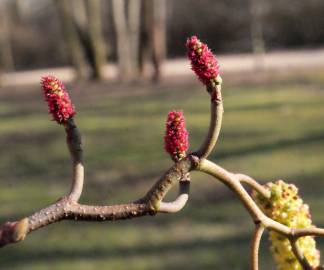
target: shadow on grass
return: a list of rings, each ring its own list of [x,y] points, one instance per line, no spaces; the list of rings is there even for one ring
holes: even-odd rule
[[[293,102],[291,101],[272,101],[274,102],[267,101],[267,103],[250,104],[242,105],[231,105],[231,104],[227,106],[226,111],[230,113],[234,112],[249,111],[254,111],[258,112],[259,111],[263,112],[265,110],[275,110],[285,108],[287,107],[292,108],[292,107],[297,109],[301,107],[305,108],[310,107],[318,106],[322,106],[323,101],[321,99],[317,100],[316,99],[309,101],[311,100],[304,101],[302,100]]]
[[[273,110],[281,108],[287,105],[280,102],[268,102],[265,104],[258,104],[234,106],[229,106],[228,105],[227,112],[232,112],[249,111],[260,111],[269,110]]]
[[[285,149],[299,145],[306,145],[311,143],[324,141],[324,132],[318,132],[316,133],[306,134],[305,136],[297,138],[293,138],[285,139],[273,142],[266,144],[261,144],[248,147],[244,148],[236,149],[228,151],[229,150],[223,151],[219,151],[211,158],[223,159],[235,157],[246,156],[253,154],[263,153],[269,151],[281,150]]]
[[[46,262],[48,263],[66,260],[69,261],[75,261],[83,259],[92,260],[107,259],[118,259],[125,260],[129,257],[154,256],[160,257],[165,253],[186,253],[191,254],[199,251],[200,250],[211,250],[215,251],[215,257],[224,255],[221,250],[231,249],[235,247],[237,253],[247,254],[249,246],[250,236],[246,235],[237,235],[225,238],[195,240],[151,245],[146,244],[133,247],[115,247],[111,246],[101,247],[93,247],[82,250],[65,250],[61,248],[52,248],[42,249],[40,244],[37,249],[30,249],[26,250],[10,248],[6,250],[2,250],[2,254],[0,260],[1,267],[10,267],[31,264],[38,262]],[[167,268],[170,269],[177,269],[175,268]]]
[[[55,140],[60,133],[61,133],[60,130],[52,130],[54,131],[45,132],[41,132],[37,131],[33,132],[29,131],[27,132],[21,131],[18,133],[11,133],[7,135],[4,135],[0,136],[0,143],[2,146],[2,148],[12,148],[13,146],[18,147],[16,146],[20,144],[24,145],[28,144],[39,145],[48,145]],[[61,143],[64,144],[64,142]]]

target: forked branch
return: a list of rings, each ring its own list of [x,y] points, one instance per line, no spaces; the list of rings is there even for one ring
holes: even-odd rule
[[[262,224],[256,224],[254,234],[252,239],[251,252],[251,266],[252,270],[259,270],[259,249],[262,235],[264,231],[264,228]]]
[[[299,248],[297,242],[298,239],[294,238],[289,238],[292,249],[293,252],[295,256],[304,270],[311,270],[313,269],[311,265],[310,264],[307,259]]]

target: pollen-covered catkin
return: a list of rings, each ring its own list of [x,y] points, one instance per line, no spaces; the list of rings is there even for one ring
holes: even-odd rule
[[[308,205],[303,203],[303,201],[298,194],[298,190],[296,186],[292,184],[288,184],[281,180],[279,180],[273,183],[269,183],[265,186],[270,190],[271,194],[270,200],[255,192],[253,195],[257,203],[261,208],[265,214],[274,220],[291,228],[308,228],[313,227]],[[270,231],[271,248],[278,270],[301,270],[303,269],[292,252],[292,248],[288,239],[279,233]],[[300,250],[308,260],[312,267],[317,267],[320,262],[320,254],[316,247],[316,242],[312,236],[306,236],[298,239],[297,245]]]

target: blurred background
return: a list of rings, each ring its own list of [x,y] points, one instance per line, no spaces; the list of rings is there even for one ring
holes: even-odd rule
[[[142,196],[156,180],[172,163],[162,149],[166,114],[172,109],[183,109],[186,117],[192,151],[199,147],[207,130],[209,119],[209,105],[208,96],[191,71],[186,58],[185,40],[188,36],[196,35],[216,53],[221,63],[225,112],[222,133],[211,159],[231,171],[246,173],[263,183],[281,178],[299,186],[301,195],[310,206],[315,225],[324,226],[323,204],[324,175],[324,0],[199,0],[105,0],[1,0],[0,5],[0,160],[0,221],[14,220],[30,214],[54,201],[70,189],[71,166],[62,128],[51,122],[38,85],[41,75],[53,74],[65,82],[78,112],[76,120],[83,135],[86,170],[86,182],[81,202],[91,204],[112,204],[132,201]],[[250,240],[253,229],[253,223],[234,195],[216,180],[204,175],[192,172],[192,188],[190,201],[183,211],[174,215],[162,215],[112,223],[60,222],[33,233],[23,242],[0,250],[0,269],[76,269],[80,270],[99,269],[248,269]],[[260,269],[275,269],[268,247],[267,235],[263,237]],[[176,187],[167,198],[172,200],[177,192]],[[318,246],[324,248],[324,241],[318,240]]]

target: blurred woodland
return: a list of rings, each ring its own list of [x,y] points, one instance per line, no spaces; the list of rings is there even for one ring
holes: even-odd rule
[[[161,64],[165,57],[183,57],[184,41],[188,36],[196,34],[218,53],[253,52],[261,54],[265,51],[277,49],[320,46],[324,44],[324,0],[302,0],[298,1],[288,0],[202,0],[198,1],[190,0],[173,1],[169,0],[50,0],[2,0],[0,6],[0,44],[1,70],[5,72],[29,69],[73,65],[79,78],[102,78],[103,69],[106,63],[117,63],[120,79],[125,81],[146,76],[148,70],[153,70],[150,75],[153,80],[159,80]]]

